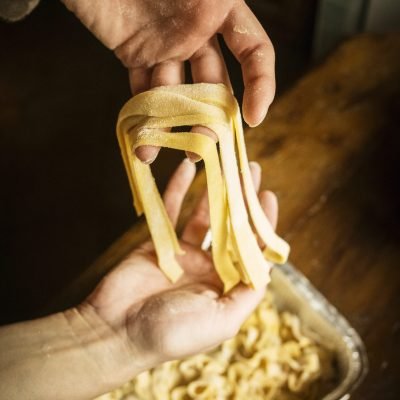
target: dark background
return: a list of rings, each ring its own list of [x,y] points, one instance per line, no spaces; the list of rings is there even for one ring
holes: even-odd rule
[[[0,324],[35,317],[40,309],[87,266],[136,220],[115,134],[115,123],[119,109],[130,96],[126,71],[113,54],[99,43],[59,1],[42,1],[39,7],[23,21],[11,24],[0,22],[0,222],[1,229],[0,252],[1,277],[0,282]],[[276,49],[278,96],[298,78],[309,65],[316,0],[254,1],[249,3],[271,37]],[[163,150],[155,169],[161,189],[180,157]],[[230,55],[226,56],[236,94],[240,100],[242,90],[240,70]]]

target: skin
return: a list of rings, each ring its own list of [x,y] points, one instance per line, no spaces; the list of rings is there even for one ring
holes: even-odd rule
[[[119,265],[104,278],[90,296],[81,305],[41,319],[5,326],[0,329],[0,391],[3,397],[9,399],[84,399],[93,398],[122,384],[141,372],[168,360],[177,359],[213,348],[236,334],[242,324],[258,304],[264,295],[264,289],[256,291],[240,284],[223,296],[221,282],[216,274],[210,252],[201,250],[200,246],[209,227],[208,197],[204,195],[183,230],[179,243],[187,253],[178,259],[185,273],[176,283],[171,283],[158,268],[152,241],[146,242],[136,249]],[[195,174],[195,165],[184,160],[171,179],[164,195],[164,201],[171,220],[176,224],[180,211],[182,202]],[[258,195],[263,208],[274,227],[277,220],[277,199],[271,192],[263,191]],[[256,163],[250,163],[256,189],[260,186],[261,170]]]
[[[136,94],[156,86],[181,84],[185,82],[183,63],[189,61],[194,82],[223,83],[230,87],[229,77],[217,38],[218,33],[241,65],[245,89],[242,110],[245,121],[251,126],[257,126],[264,118],[275,94],[274,51],[271,41],[255,16],[243,0],[101,0],[63,0],[65,4],[104,45],[111,49],[128,69],[132,92]],[[136,151],[142,161],[150,163],[156,158],[159,148],[144,146]],[[203,127],[194,127],[195,131],[214,137],[212,132]],[[197,161],[197,156],[189,153],[190,160]]]

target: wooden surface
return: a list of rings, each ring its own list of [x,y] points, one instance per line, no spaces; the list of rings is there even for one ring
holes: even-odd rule
[[[400,355],[400,252],[399,211],[400,97],[400,35],[383,37],[361,36],[343,45],[326,62],[304,78],[273,106],[266,121],[260,127],[248,131],[246,137],[250,159],[259,161],[264,169],[263,186],[275,191],[280,199],[280,221],[278,230],[292,245],[291,260],[313,283],[348,319],[366,343],[371,369],[366,380],[352,398],[357,399],[399,399]],[[98,280],[148,234],[144,223],[140,223],[126,233],[53,303],[56,308],[73,304],[90,291]],[[185,208],[185,216],[189,213],[197,195],[204,185],[204,176],[199,174]]]

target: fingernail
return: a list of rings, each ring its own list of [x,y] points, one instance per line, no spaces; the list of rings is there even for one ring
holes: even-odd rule
[[[258,120],[258,122],[252,124],[248,122],[249,127],[253,128],[256,127],[262,123],[266,117],[268,113],[269,109],[269,108],[268,106],[265,112],[262,117]]]
[[[148,165],[154,162],[157,157],[158,154],[156,154],[156,155],[146,160],[142,161],[144,164]]]
[[[261,167],[259,163],[255,161],[251,161],[250,160],[249,165],[252,169],[256,169],[261,170]]]
[[[194,154],[195,155],[188,156],[187,160],[188,159],[191,163],[196,163],[200,161],[201,160],[203,159],[199,156]]]
[[[181,162],[180,167],[182,169],[182,173],[188,176],[191,176],[196,173],[196,165],[193,163],[187,158],[186,158]]]
[[[183,163],[189,166],[189,165],[192,166],[194,165],[194,162],[191,161],[189,157],[186,157],[183,161]]]

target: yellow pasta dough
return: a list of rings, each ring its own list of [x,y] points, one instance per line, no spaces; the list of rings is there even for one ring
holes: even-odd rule
[[[127,102],[121,111],[118,119],[117,132],[121,150],[134,199],[134,205],[139,216],[144,212],[155,247],[160,268],[173,282],[183,273],[174,256],[182,253],[176,234],[169,219],[153,178],[150,167],[142,163],[135,155],[135,148],[144,145],[167,147],[199,154],[204,159],[209,197],[212,243],[212,255],[216,269],[224,284],[225,292],[241,281],[256,288],[264,286],[269,282],[269,261],[280,263],[286,262],[289,251],[289,245],[275,234],[259,203],[252,182],[245,146],[239,107],[234,97],[225,86],[214,84],[196,84],[162,87],[158,87],[134,97]],[[196,125],[206,126],[214,131],[218,138],[219,146],[207,136],[191,132],[164,132],[163,128]],[[255,232],[266,246],[264,253],[258,245]],[[238,161],[234,150],[237,149]]]

